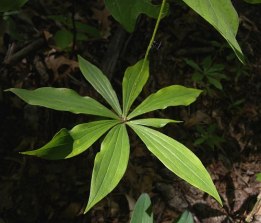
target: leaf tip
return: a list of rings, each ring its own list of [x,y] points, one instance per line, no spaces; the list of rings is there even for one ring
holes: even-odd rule
[[[86,207],[83,213],[84,214],[86,214],[94,205],[89,202],[88,202]]]
[[[10,89],[5,89],[4,92],[12,92],[14,88],[8,88]]]
[[[26,151],[22,152],[19,152],[19,154],[24,155],[35,155],[31,153],[33,152],[31,151]]]
[[[212,193],[209,193],[209,195],[211,195],[221,206],[222,207],[223,207],[223,203],[219,194],[217,190],[216,191],[216,187]]]
[[[222,207],[223,207],[223,203],[218,193],[217,192],[217,197],[215,198],[221,206]]]
[[[77,58],[79,60],[83,59],[83,57],[81,57],[78,53]]]

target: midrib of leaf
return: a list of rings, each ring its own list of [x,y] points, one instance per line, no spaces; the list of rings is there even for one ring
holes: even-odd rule
[[[99,68],[89,62],[79,55],[78,56],[78,57],[80,69],[82,71],[83,75],[86,79],[94,88],[106,101],[114,110],[120,117],[122,113],[121,107],[119,103],[118,98],[109,80],[108,79],[102,72]]]
[[[132,119],[132,118],[137,116],[148,112],[147,110],[146,108],[148,108],[152,106],[150,105],[155,105],[152,107],[159,107],[156,109],[150,110],[149,112],[151,111],[153,111],[159,109],[165,109],[170,106],[177,106],[175,105],[176,104],[172,105],[173,103],[170,105],[167,103],[166,103],[167,105],[163,107],[158,105],[162,104],[162,101],[170,102],[171,98],[167,98],[163,100],[160,102],[155,101],[155,99],[151,100],[147,103],[147,99],[150,99],[150,96],[148,96],[148,98],[147,98],[131,112],[127,117],[128,119]],[[187,97],[189,95],[184,93],[179,96],[179,98]],[[155,95],[155,94],[159,93],[160,90],[152,95],[151,96],[154,97]],[[145,112],[143,111],[144,103],[145,105]],[[190,94],[194,95],[191,93],[190,93]]]
[[[92,108],[92,114],[96,114],[94,112],[95,110],[102,111],[106,111],[106,112],[108,116],[110,112],[111,113],[108,117],[116,119],[118,117],[111,111],[103,105],[98,102],[94,99],[90,97],[86,96],[81,96],[72,90],[73,95],[77,97],[79,97],[75,100],[70,100],[69,104],[73,107],[79,107],[84,110],[87,107],[88,103],[95,103],[100,108],[96,107],[94,111]],[[25,100],[29,103],[43,107],[50,107],[50,104],[58,104],[64,106],[62,105],[67,104],[69,103],[65,100],[66,98],[59,97],[52,98],[52,103],[48,101],[44,95],[39,95],[40,92],[38,91],[33,97],[35,98],[33,99],[27,99]],[[79,98],[82,97],[85,101],[86,99],[86,104],[80,104],[79,105],[78,100],[82,100]],[[29,95],[32,94],[26,91],[36,91],[34,90],[27,90],[23,93],[26,95]],[[44,106],[37,102],[36,103],[37,99],[38,101],[42,101],[48,105],[44,105]],[[86,114],[91,114],[88,112],[84,113]],[[84,112],[76,112],[78,113],[82,113]],[[9,90],[12,92],[12,89]],[[60,88],[61,90],[64,88]],[[71,111],[70,109],[67,110]],[[14,92],[13,92],[13,93],[17,94]],[[53,106],[56,107],[56,106],[57,105]]]
[[[122,111],[121,112],[120,106],[118,102],[119,101],[115,101],[115,97],[114,97],[112,92],[111,91],[107,91],[104,85],[108,85],[107,84],[102,82],[100,79],[95,76],[94,77],[96,81],[98,81],[103,91],[103,92],[107,93],[107,94],[113,103],[112,107],[114,108],[118,115],[121,115]],[[107,99],[106,101],[108,102]]]
[[[131,106],[135,99],[134,99],[132,103],[130,103],[131,96],[132,96],[134,91],[136,91],[137,87],[137,82],[138,84],[137,78],[134,83],[131,87],[130,93],[126,96],[128,96],[127,99],[126,104],[124,104],[124,111],[123,115],[124,117],[128,115],[127,114]],[[146,58],[145,58],[142,63],[142,66],[137,76],[139,77],[142,72],[143,72],[146,61]],[[127,91],[128,93],[128,90]]]
[[[52,99],[54,103],[61,104],[63,105],[64,102],[66,103],[68,102],[65,102],[65,100],[61,99],[54,98],[56,99]],[[45,101],[46,97],[42,96],[37,96],[39,95],[33,97],[35,97],[35,98],[39,100],[39,99]],[[75,102],[76,101],[72,100],[71,99],[70,104],[79,106],[79,103],[75,103]],[[86,107],[81,105],[82,108],[84,108]],[[28,101],[32,101],[30,98]]]
[[[98,194],[99,195],[97,192],[101,190],[100,189],[103,184],[105,178],[104,177],[99,185],[97,191],[96,189],[96,194],[95,195],[92,199],[93,202],[96,198]],[[113,155],[115,151],[114,149],[113,152],[110,157],[110,160],[108,167],[109,165],[110,167],[111,161],[112,160],[111,157],[113,157]],[[101,165],[100,165],[97,172],[100,172]],[[107,167],[105,175],[107,175],[108,171],[108,169]],[[103,156],[101,162],[102,163],[103,159],[104,161],[105,156]],[[97,178],[95,178],[95,183],[97,180]],[[115,135],[115,134],[116,133],[112,134]]]
[[[211,1],[209,1],[211,9],[215,12],[215,9]],[[217,13],[212,14],[215,16],[215,21],[216,19],[217,23],[219,23],[220,26],[220,23],[218,22],[219,20],[216,14]],[[221,30],[219,30],[213,23],[213,27],[217,30],[219,31],[224,35],[223,31],[222,33]],[[230,29],[230,32],[226,30],[225,31],[226,33],[230,33],[231,31]],[[222,20],[223,20],[223,18],[219,18]],[[237,34],[232,33],[235,35]]]

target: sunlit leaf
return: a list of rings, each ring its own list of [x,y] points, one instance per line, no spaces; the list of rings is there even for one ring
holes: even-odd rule
[[[111,85],[111,84],[107,77],[103,74],[101,70],[80,56],[78,56],[79,66],[81,71],[88,82],[94,87],[96,91],[100,93],[102,96],[115,111],[119,115],[123,114],[116,94],[114,90]]]
[[[70,135],[71,135],[74,141],[73,145],[73,149],[72,152],[65,158],[69,158],[77,155],[81,153],[91,146],[94,142],[95,142],[107,131],[115,125],[119,123],[119,121],[117,120],[99,120],[101,121],[97,121],[86,123],[80,124],[76,126],[70,131]]]
[[[168,87],[163,88],[155,93],[146,98],[142,103],[138,106],[128,115],[128,119],[130,119],[136,116],[152,111],[159,109],[164,109],[170,106],[178,106],[182,105],[186,106],[190,104],[196,100],[196,99],[202,91],[197,89],[189,88],[184,87],[184,86],[177,85],[173,85]]]
[[[130,223],[153,223],[153,215],[152,210],[150,197],[145,193],[143,193],[139,198],[136,203],[134,208],[133,213],[131,218]]]
[[[105,0],[105,3],[106,7],[110,12],[114,18],[116,20],[129,32],[133,32],[135,27],[136,21],[139,15],[141,14],[145,14],[150,17],[155,18],[157,18],[159,14],[160,9],[160,5],[155,5],[151,3],[151,0]],[[166,15],[168,11],[168,4],[165,9],[163,14]]]
[[[129,123],[127,124],[132,128],[145,144],[148,149],[169,169],[173,172],[178,176],[199,189],[206,192],[212,196],[221,204],[222,204],[221,200],[209,174],[199,159],[190,150],[180,143],[173,139],[157,131],[144,126],[136,125]]]
[[[178,223],[194,223],[193,217],[191,213],[192,212],[190,212],[186,210],[186,211],[183,212],[180,218],[177,222]]]
[[[129,121],[131,124],[135,124],[147,126],[158,128],[161,128],[170,123],[179,123],[182,121],[178,121],[169,119],[153,118],[147,118],[143,119],[140,119]]]
[[[149,61],[140,60],[139,62],[138,62],[134,65],[127,68],[125,72],[122,85],[123,91],[123,115],[126,116],[131,106],[134,101],[138,96],[142,90],[142,89],[146,83],[149,76]]]
[[[40,157],[46,159],[54,160],[70,158],[75,156],[85,151],[96,141],[108,130],[115,125],[119,123],[117,120],[103,120],[99,121],[96,121],[88,123],[80,124],[76,126],[70,131],[64,128],[59,131],[47,144],[37,150],[22,152],[22,154],[35,156]]]
[[[129,156],[129,140],[125,124],[121,124],[116,126],[112,129],[108,133],[101,145],[101,151],[97,154],[95,159],[93,172],[92,174],[91,187],[89,199],[85,212],[85,213],[115,188],[123,176],[127,167]]]
[[[201,16],[215,28],[227,41],[234,51],[237,56],[241,62],[244,62],[244,57],[240,47],[235,37],[237,33],[239,24],[239,20],[238,15],[231,2],[231,0],[183,0],[184,2]]]
[[[256,174],[256,180],[260,182],[261,182],[261,173],[257,173],[259,174]]]
[[[117,119],[117,115],[104,106],[95,100],[87,96],[83,97],[79,95],[74,91],[70,89],[65,88],[61,88],[43,87],[44,88],[39,88],[35,90],[28,90],[24,89],[12,88],[5,91],[11,91],[19,97],[26,102],[31,105],[36,105],[61,111],[68,111],[77,114],[81,113],[82,114],[87,114],[108,117]]]

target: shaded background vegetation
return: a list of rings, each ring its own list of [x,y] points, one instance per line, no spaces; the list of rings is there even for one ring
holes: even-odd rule
[[[75,115],[27,105],[19,99],[2,90],[12,87],[31,89],[44,86],[67,87],[74,89],[82,95],[88,95],[102,100],[85,81],[79,71],[76,59],[78,53],[98,66],[108,75],[120,95],[122,75],[127,66],[131,65],[143,57],[154,27],[155,21],[144,16],[140,17],[134,33],[127,33],[111,18],[102,1],[31,1],[18,12],[1,16],[0,50],[1,65],[0,72],[0,115],[1,119],[0,154],[0,222],[127,222],[135,201],[142,192],[148,192],[152,199],[156,222],[172,222],[186,208],[194,214],[196,222],[242,222],[253,208],[260,190],[260,185],[255,179],[255,174],[260,172],[260,148],[261,128],[260,113],[261,29],[260,6],[247,5],[241,1],[233,2],[240,16],[240,25],[238,40],[248,60],[246,66],[242,65],[218,33],[185,5],[171,1],[170,6],[170,15],[162,21],[150,55],[150,79],[138,102],[154,91],[171,84],[179,84],[196,87],[204,90],[204,94],[190,107],[171,108],[157,115],[163,117],[184,120],[182,124],[168,126],[163,129],[165,133],[179,140],[195,152],[209,170],[224,201],[224,208],[220,207],[209,197],[174,176],[156,159],[144,149],[144,145],[133,135],[131,157],[125,177],[114,191],[87,214],[83,216],[82,212],[87,202],[91,174],[94,157],[99,148],[96,144],[82,155],[68,160],[50,161],[19,155],[19,152],[40,147],[45,143],[62,127],[71,128],[76,124],[93,119],[89,116]],[[193,63],[198,64],[205,72],[196,71]],[[208,68],[215,68],[215,76]]]

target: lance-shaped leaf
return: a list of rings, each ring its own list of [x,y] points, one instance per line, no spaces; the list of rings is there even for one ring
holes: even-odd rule
[[[126,116],[131,106],[134,101],[138,96],[142,90],[142,89],[146,83],[149,76],[149,61],[147,60],[145,61],[144,59],[139,61],[134,65],[132,66],[127,68],[125,72],[122,85],[123,87],[123,115]]]
[[[199,159],[190,150],[180,143],[173,139],[155,130],[139,125],[135,125],[128,123],[128,125],[132,128],[145,144],[148,149],[169,169],[173,172],[178,176],[199,189],[206,192],[212,196],[221,204],[222,204],[221,200],[213,183],[209,174]]]
[[[5,91],[11,91],[19,97],[26,102],[31,105],[36,105],[61,111],[67,111],[78,114],[80,113],[107,117],[116,119],[117,115],[101,104],[95,100],[87,96],[83,97],[78,94],[74,91],[70,89],[65,88],[61,88],[43,87],[44,88],[39,88],[35,90],[28,90],[24,89],[12,88]]]
[[[59,131],[47,144],[37,150],[22,152],[22,154],[35,156],[40,157],[46,159],[54,160],[70,158],[79,154],[85,151],[107,131],[115,125],[120,122],[116,120],[102,120],[100,121],[96,121],[88,123],[80,124],[76,126],[70,131],[64,128]]]
[[[101,145],[101,150],[96,156],[92,176],[90,194],[88,202],[85,213],[115,188],[123,176],[127,167],[129,156],[129,140],[125,124],[121,124],[116,126],[109,131]]]
[[[179,123],[183,121],[178,121],[170,119],[153,118],[146,118],[144,119],[139,119],[130,121],[128,121],[132,124],[148,126],[157,128],[161,128],[170,123]]]
[[[153,215],[152,210],[150,197],[145,193],[143,193],[139,198],[136,203],[134,208],[130,223],[153,223]]]
[[[36,150],[31,151],[21,152],[21,154],[28,155],[36,156],[42,158],[51,160],[64,159],[67,155],[71,153],[73,145],[73,139],[67,129],[63,128],[57,133],[55,135],[47,144],[40,148]]]
[[[192,212],[190,212],[186,210],[186,211],[183,212],[181,216],[177,222],[178,223],[194,223],[193,216],[191,213]]]
[[[94,87],[96,91],[100,93],[101,95],[115,111],[119,115],[123,114],[116,94],[110,82],[107,77],[103,74],[101,70],[80,56],[78,56],[79,66],[81,71],[88,82]]]
[[[105,3],[106,7],[110,12],[114,18],[116,20],[129,32],[133,32],[135,27],[136,21],[139,15],[143,13],[153,18],[157,18],[159,14],[160,9],[160,5],[155,5],[151,3],[151,0],[105,0]],[[168,5],[167,5],[164,11],[164,15],[166,15],[168,11]]]
[[[244,62],[244,57],[240,47],[235,37],[237,33],[239,22],[238,15],[231,2],[231,0],[182,0],[195,11],[215,28],[227,41],[234,51],[237,56],[241,62]]]
[[[73,145],[73,149],[72,152],[65,158],[70,158],[79,154],[83,152],[88,148],[95,142],[107,131],[115,125],[119,124],[119,120],[99,120],[101,121],[97,121],[76,125],[71,131],[70,129],[70,134],[72,137],[74,141]]]
[[[190,104],[196,100],[196,99],[202,91],[197,89],[189,88],[184,87],[184,86],[177,85],[173,85],[168,87],[163,88],[155,93],[146,98],[143,102],[132,111],[130,115],[128,115],[128,119],[130,119],[136,116],[152,111],[159,109],[164,109],[170,106],[178,106],[182,105],[186,106]]]

